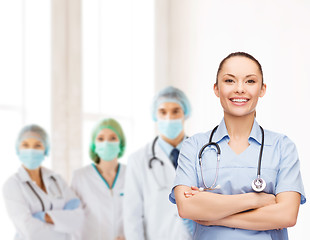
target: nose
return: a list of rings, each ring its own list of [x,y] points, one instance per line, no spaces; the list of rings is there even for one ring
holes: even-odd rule
[[[235,92],[240,94],[245,92],[244,85],[243,81],[238,81],[236,87]]]
[[[173,117],[171,112],[168,112],[166,116],[166,120],[171,120]]]

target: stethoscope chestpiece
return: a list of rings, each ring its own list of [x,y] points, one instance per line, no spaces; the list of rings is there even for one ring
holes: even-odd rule
[[[266,189],[266,184],[265,180],[261,179],[263,178],[258,177],[252,181],[252,189],[256,192],[260,192],[264,191],[265,187]]]

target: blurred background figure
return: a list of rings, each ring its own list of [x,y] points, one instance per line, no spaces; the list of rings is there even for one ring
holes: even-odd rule
[[[72,187],[80,198],[85,212],[85,225],[77,235],[75,239],[106,240],[124,240],[123,221],[122,205],[125,170],[125,166],[119,163],[118,159],[123,156],[126,144],[125,137],[121,126],[115,119],[105,119],[96,125],[92,133],[91,141],[89,149],[90,157],[94,163],[88,165],[74,172],[72,183]]]
[[[49,154],[50,148],[48,136],[44,129],[36,125],[27,125],[20,132],[16,142],[16,152],[22,164],[18,171],[6,181],[3,187],[3,194],[8,214],[15,226],[17,231],[15,239],[23,239],[40,240],[44,239],[63,240],[71,239],[71,234],[76,231],[81,227],[83,219],[83,212],[80,206],[80,201],[59,175],[41,165],[47,155]]]
[[[192,221],[181,219],[178,215],[177,209],[169,203],[168,197],[170,188],[172,187],[175,176],[175,170],[178,164],[177,160],[179,154],[179,150],[185,138],[184,125],[185,120],[190,116],[191,111],[191,107],[188,99],[182,91],[176,88],[170,86],[163,89],[154,97],[152,108],[152,118],[156,123],[159,134],[154,140],[130,156],[128,160],[125,186],[124,215],[125,235],[127,240],[148,239],[159,239],[163,240],[180,239],[191,239],[192,231]]]

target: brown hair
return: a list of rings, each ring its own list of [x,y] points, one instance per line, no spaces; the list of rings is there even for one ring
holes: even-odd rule
[[[257,59],[256,59],[251,55],[247,53],[243,52],[235,52],[228,55],[228,56],[223,59],[219,65],[219,66],[216,77],[216,86],[218,83],[218,77],[219,73],[222,68],[224,63],[225,63],[225,61],[232,57],[234,57],[238,56],[245,57],[255,62],[257,65],[262,76],[262,85],[264,81],[263,80],[263,73],[261,65]]]

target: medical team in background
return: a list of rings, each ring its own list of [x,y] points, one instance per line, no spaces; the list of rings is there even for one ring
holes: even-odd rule
[[[16,228],[15,240],[64,240],[71,239],[72,234],[78,231],[83,225],[84,216],[79,199],[74,192],[60,176],[54,172],[46,168],[41,166],[41,164],[50,151],[50,145],[48,136],[44,129],[36,125],[26,125],[20,132],[16,141],[16,152],[22,165],[15,174],[6,181],[3,187],[3,194],[8,214]]]
[[[191,220],[183,219],[178,216],[177,208],[170,203],[168,197],[169,193],[174,181],[175,175],[175,169],[177,168],[179,151],[183,142],[186,138],[184,127],[184,122],[189,118],[191,111],[191,107],[188,99],[183,92],[176,88],[172,87],[167,87],[159,92],[154,98],[152,106],[152,116],[157,126],[159,135],[152,141],[130,156],[127,163],[127,168],[125,185],[124,208],[124,217],[125,235],[127,240],[148,239],[159,239],[163,240],[180,239],[191,239],[193,222]]]
[[[91,137],[91,142],[89,147],[89,151],[92,163],[74,172],[72,183],[72,188],[81,200],[85,216],[85,221],[81,230],[75,235],[74,239],[81,240],[87,239],[94,240],[124,240],[123,215],[123,202],[125,175],[126,167],[118,162],[118,159],[123,156],[126,145],[125,135],[119,123],[113,119],[104,119],[97,124],[94,128]]]
[[[190,137],[185,134],[184,124],[191,114],[191,105],[183,91],[171,86],[164,88],[154,96],[151,112],[158,134],[154,139],[137,151],[129,155],[126,166],[118,162],[126,148],[125,134],[120,124],[113,118],[103,119],[96,124],[91,134],[89,148],[90,164],[74,171],[71,189],[58,174],[41,166],[42,162],[49,153],[50,147],[47,133],[40,126],[34,125],[25,126],[18,136],[16,143],[16,151],[21,164],[19,171],[6,181],[3,188],[3,194],[9,216],[16,228],[15,239],[26,240],[46,239],[105,240],[136,240],[245,239],[287,239],[286,225],[274,223],[263,207],[269,207],[276,217],[281,212],[285,214],[298,212],[299,204],[306,201],[300,176],[298,156],[293,143],[286,137],[260,128],[255,119],[257,99],[265,94],[266,87],[264,83],[261,67],[257,60],[245,53],[236,53],[224,59],[220,65],[214,87],[215,94],[219,97],[224,111],[224,118],[218,127],[214,128],[213,135],[209,132]],[[249,179],[253,172],[257,179],[257,190],[264,189],[266,193],[253,193]],[[243,129],[247,137],[241,140],[233,137]],[[263,149],[262,164],[257,167],[259,149]],[[239,156],[244,156],[247,162],[243,162]],[[257,211],[245,211],[251,209],[260,209]]]

